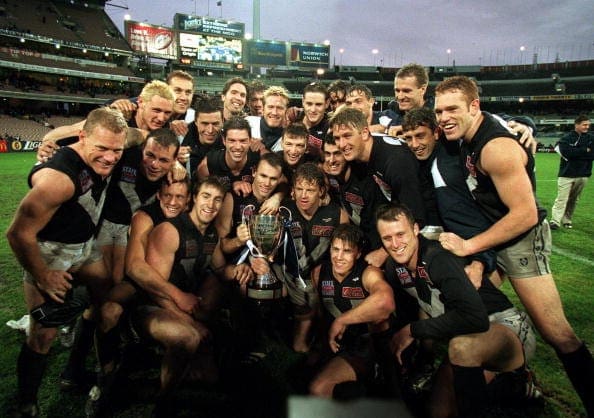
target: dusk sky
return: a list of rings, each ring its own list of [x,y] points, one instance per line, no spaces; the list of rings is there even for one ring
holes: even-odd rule
[[[435,66],[455,63],[459,65],[495,65],[532,63],[536,52],[538,62],[569,61],[594,58],[594,3],[590,0],[508,0],[488,1],[452,0],[445,2],[418,0],[414,2],[395,0],[260,0],[260,39],[320,43],[328,39],[331,43],[331,63],[347,65],[370,65],[398,67],[409,62],[417,62],[427,66]],[[217,6],[217,0],[112,0],[106,6],[106,11],[122,31],[125,14],[130,14],[131,20],[172,27],[174,13],[194,14],[244,22],[247,33],[253,33],[252,14],[253,0],[222,0],[222,7]],[[127,11],[115,5],[128,7]]]

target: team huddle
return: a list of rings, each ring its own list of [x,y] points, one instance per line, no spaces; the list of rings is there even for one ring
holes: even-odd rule
[[[291,308],[285,327],[291,327],[290,348],[313,358],[309,393],[314,396],[345,399],[365,392],[370,384],[385,386],[382,393],[395,397],[422,390],[427,400],[419,415],[434,417],[477,417],[492,405],[529,402],[543,398],[529,364],[536,348],[534,328],[554,348],[589,416],[594,416],[594,363],[590,352],[568,324],[550,268],[551,236],[546,214],[535,199],[533,123],[527,118],[501,117],[481,111],[477,86],[469,77],[450,77],[436,86],[434,100],[425,97],[429,78],[424,67],[412,63],[399,69],[393,85],[398,108],[377,112],[372,92],[365,85],[336,82],[327,87],[313,82],[303,90],[302,108],[289,107],[289,95],[283,87],[248,84],[241,78],[228,79],[220,97],[193,97],[195,86],[191,74],[174,70],[165,81],[150,81],[135,100],[120,99],[92,111],[83,122],[55,129],[46,135],[28,179],[30,186],[6,235],[24,271],[24,295],[31,318],[30,332],[17,360],[18,400],[15,416],[38,416],[37,395],[51,346],[60,326],[77,321],[75,343],[60,381],[63,388],[83,385],[87,355],[94,344],[100,369],[84,410],[89,417],[108,415],[122,361],[123,336],[162,347],[160,388],[156,397],[155,416],[172,416],[171,400],[180,382],[191,377],[207,382],[216,380],[218,325],[223,312],[253,317],[253,326],[238,333],[251,334],[244,354],[253,360],[266,356],[261,323],[272,319],[252,308],[284,303]],[[283,240],[269,256],[255,256],[246,249],[256,240],[245,216],[274,215],[282,219]],[[509,279],[524,308],[519,309],[497,288]],[[280,282],[279,290],[271,293],[254,285],[266,276]],[[446,344],[440,360],[434,342]]]

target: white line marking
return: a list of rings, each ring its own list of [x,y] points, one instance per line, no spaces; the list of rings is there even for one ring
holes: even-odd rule
[[[594,261],[590,260],[591,259],[586,258],[567,250],[565,250],[554,245],[552,247],[553,252],[554,252],[563,256],[583,263],[587,265],[592,266],[594,267]]]

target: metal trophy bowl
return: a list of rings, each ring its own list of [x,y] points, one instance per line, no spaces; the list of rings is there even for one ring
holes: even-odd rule
[[[271,263],[278,248],[282,245],[284,236],[283,231],[283,219],[279,211],[284,208],[290,214],[288,208],[280,207],[277,215],[264,215],[256,213],[256,209],[254,205],[247,205],[242,212],[243,221],[248,227],[251,239],[245,242],[252,256],[265,258]],[[282,297],[282,282],[278,280],[272,272],[258,276],[249,283],[247,287],[247,296],[258,301],[274,300]]]

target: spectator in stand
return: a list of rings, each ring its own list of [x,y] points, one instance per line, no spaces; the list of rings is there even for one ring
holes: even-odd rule
[[[594,156],[594,135],[588,131],[591,123],[588,116],[581,114],[574,120],[574,130],[563,136],[559,142],[558,147],[561,158],[557,183],[557,196],[553,205],[550,226],[552,230],[557,230],[561,225],[568,229],[572,229],[572,217],[579,198],[591,175]]]

